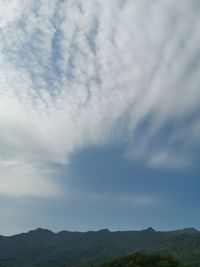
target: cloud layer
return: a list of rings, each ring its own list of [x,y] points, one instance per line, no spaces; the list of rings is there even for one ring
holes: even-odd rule
[[[200,40],[200,4],[198,0],[183,1],[163,0],[154,1],[148,0],[125,1],[117,0],[100,1],[96,0],[83,0],[71,1],[51,0],[33,1],[3,0],[0,5],[0,137],[0,194],[11,196],[56,196],[60,190],[55,178],[59,175],[55,166],[61,164],[69,164],[71,154],[81,148],[88,146],[123,142],[126,155],[134,160],[140,160],[151,167],[178,168],[189,167],[195,160],[195,150],[199,148],[200,134],[199,110],[200,102],[200,71],[199,64],[200,50],[199,46]]]

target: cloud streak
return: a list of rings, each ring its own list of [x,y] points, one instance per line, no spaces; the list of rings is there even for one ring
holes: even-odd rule
[[[10,0],[1,2],[0,7],[1,16],[0,27],[0,150],[0,194],[19,196],[27,195],[40,196],[55,196],[59,191],[56,179],[54,164],[68,164],[72,153],[83,147],[118,142],[127,144],[124,149],[131,159],[139,160],[152,167],[180,168],[191,165],[195,156],[194,150],[199,145],[199,119],[198,119],[200,99],[199,61],[200,49],[199,19],[200,7],[199,1],[149,1],[144,0],[128,1],[111,0],[104,2],[96,0],[80,1],[63,1],[59,0],[27,1]],[[166,129],[166,134],[161,132]]]

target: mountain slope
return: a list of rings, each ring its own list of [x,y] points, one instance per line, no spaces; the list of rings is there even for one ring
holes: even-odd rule
[[[106,262],[101,265],[101,267],[156,267],[183,267],[177,260],[170,256],[165,256],[157,254],[152,254],[136,253],[134,254],[130,254],[130,255],[117,258],[111,261]]]
[[[159,232],[155,231],[151,228],[140,231],[125,231],[111,232],[106,229],[95,232],[91,231],[83,233],[81,232],[73,232],[63,231],[58,233],[54,233],[48,230],[43,229],[39,229],[25,233],[8,237],[0,236],[0,266],[18,266],[22,267],[43,266],[58,266],[62,263],[66,263],[69,265],[77,265],[95,263],[100,263],[106,260],[109,260],[119,256],[127,255],[138,251],[151,252],[159,252],[164,254],[169,253],[173,255],[184,262],[200,262],[200,232],[194,229],[188,229],[166,232]]]

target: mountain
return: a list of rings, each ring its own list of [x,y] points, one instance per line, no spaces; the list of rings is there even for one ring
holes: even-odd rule
[[[98,231],[80,232],[61,231],[57,233],[41,228],[25,233],[20,234],[7,237],[0,235],[0,267],[36,267],[57,267],[64,263],[70,266],[79,265],[98,264],[111,259],[140,251],[147,252],[155,252],[163,254],[171,254],[183,262],[189,263],[200,262],[200,232],[192,228],[185,229],[166,232],[156,231],[150,227],[141,231],[123,231],[111,232],[107,229],[103,229]]]

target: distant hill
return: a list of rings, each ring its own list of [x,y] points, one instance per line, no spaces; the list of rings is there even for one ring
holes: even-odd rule
[[[42,229],[37,229],[29,232],[8,237],[0,236],[0,267],[44,267],[57,267],[63,264],[67,264],[68,266],[98,264],[116,257],[123,256],[140,251],[145,252],[155,252],[167,255],[169,254],[174,256],[183,262],[189,263],[194,266],[195,261],[200,263],[200,232],[192,228],[166,232],[155,231],[154,229],[150,228],[140,231],[123,231],[111,232],[106,229],[97,231],[81,232],[75,232],[63,231],[58,233],[54,233],[48,230]]]

